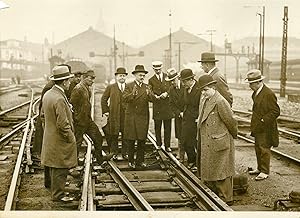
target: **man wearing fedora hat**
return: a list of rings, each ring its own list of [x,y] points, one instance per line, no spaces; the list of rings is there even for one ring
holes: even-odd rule
[[[77,153],[72,115],[72,110],[65,93],[68,89],[70,84],[69,78],[74,77],[67,66],[57,66],[52,69],[53,74],[50,78],[55,84],[50,90],[46,92],[42,100],[41,118],[44,128],[43,143],[41,155],[41,164],[45,166],[49,167],[51,181],[50,183],[52,199],[55,201],[70,201],[74,199],[64,195],[66,181],[68,173],[68,169],[75,167],[77,164]]]
[[[199,88],[202,92],[199,107],[199,115],[197,128],[198,130],[197,138],[199,143],[197,149],[197,175],[223,200],[230,205],[233,201],[233,187],[232,178],[234,174],[235,159],[234,154],[235,149],[234,146],[234,138],[237,138],[237,123],[233,116],[231,108],[229,104],[226,100],[216,89],[216,81],[209,75],[205,74],[199,78],[198,82]]]
[[[71,96],[71,94],[74,88],[81,80],[82,73],[83,72],[79,71],[72,72],[72,68],[71,67],[71,72],[74,76],[74,77],[70,79],[70,86],[66,94],[66,95],[68,98],[69,100]]]
[[[162,72],[162,68],[163,62],[159,61],[152,62],[152,67],[155,73],[149,80],[149,84],[155,97],[152,102],[153,102],[153,116],[155,132],[156,140],[158,146],[162,146],[162,140],[161,133],[162,123],[164,130],[164,145],[166,150],[170,152],[171,150],[170,146],[171,134],[171,120],[173,116],[170,107],[168,90],[170,89],[170,82],[166,80],[167,75]]]
[[[192,170],[196,170],[196,156],[195,151],[197,144],[196,135],[197,137],[197,126],[196,121],[198,117],[199,110],[200,92],[198,88],[196,80],[194,79],[194,75],[191,69],[183,69],[180,74],[180,79],[182,83],[185,88],[183,97],[184,109],[181,113],[182,119],[182,143],[188,158],[188,168],[191,168]]]
[[[123,102],[123,93],[125,89],[126,85],[125,81],[128,74],[125,68],[119,66],[115,73],[115,78],[116,82],[114,84],[108,85],[103,94],[101,99],[102,115],[107,117],[108,119],[107,125],[103,129],[109,146],[113,155],[113,159],[117,159],[118,149],[118,138],[120,131],[122,136],[122,154],[123,158],[128,159],[126,144],[123,138],[124,130],[124,126],[125,108]]]
[[[102,152],[102,148],[103,138],[96,123],[93,120],[91,116],[91,105],[90,100],[91,96],[91,92],[90,88],[94,82],[95,74],[93,70],[87,70],[83,75],[80,83],[76,85],[72,92],[70,101],[73,106],[74,110],[74,121],[76,141],[78,151],[78,155],[83,139],[83,135],[86,134],[92,139],[95,148],[94,155],[96,157],[98,164],[102,164],[103,160],[109,160],[112,156],[112,154],[109,154],[103,157]]]
[[[258,180],[262,180],[268,178],[270,171],[270,163],[271,151],[270,149],[272,146],[277,147],[279,143],[278,131],[276,118],[280,115],[280,109],[277,103],[277,99],[273,91],[269,88],[263,83],[264,76],[261,75],[261,71],[256,69],[252,69],[247,73],[247,77],[245,80],[253,91],[252,97],[253,101],[252,115],[251,122],[251,134],[255,139],[255,149],[257,161],[257,169],[249,172],[251,174],[258,174],[258,176],[254,179]]]
[[[210,52],[205,52],[201,54],[201,60],[197,61],[200,62],[201,62],[202,68],[206,73],[213,77],[214,80],[217,81],[216,88],[219,93],[229,102],[230,106],[232,106],[233,101],[233,97],[230,91],[226,80],[224,76],[220,73],[218,68],[216,66],[216,62],[219,61],[215,59],[215,54]]]
[[[141,167],[145,167],[146,165],[144,162],[144,148],[147,137],[149,124],[149,102],[152,97],[151,91],[148,86],[144,82],[145,75],[149,72],[145,70],[144,65],[136,65],[135,69],[132,73],[135,77],[135,81],[128,84],[125,89],[123,96],[123,99],[126,104],[125,110],[124,131],[124,138],[127,142],[128,150],[128,165],[130,168]],[[137,151],[136,160],[134,160],[135,146],[135,141],[137,141]]]
[[[171,86],[169,90],[170,105],[171,111],[172,111],[175,118],[175,136],[178,140],[178,155],[180,162],[184,163],[184,157],[185,153],[184,149],[182,145],[182,136],[181,138],[182,132],[182,115],[184,107],[183,98],[184,92],[184,88],[181,84],[179,78],[180,74],[177,72],[175,68],[171,68],[167,70],[167,76],[166,81],[170,81],[172,85]]]

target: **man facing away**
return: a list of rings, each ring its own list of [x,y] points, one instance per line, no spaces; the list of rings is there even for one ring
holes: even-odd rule
[[[216,62],[219,61],[215,59],[215,54],[210,52],[205,52],[201,54],[201,60],[197,61],[200,62],[201,62],[202,68],[208,75],[212,76],[215,81],[217,81],[216,88],[217,91],[227,100],[231,107],[233,103],[233,97],[230,91],[226,80],[223,74],[221,74],[219,70],[216,66]]]
[[[113,159],[117,159],[118,149],[118,138],[120,131],[122,136],[122,155],[124,159],[128,159],[126,143],[123,139],[124,129],[124,125],[125,109],[123,101],[123,93],[125,89],[126,85],[125,81],[128,74],[125,68],[120,67],[116,69],[115,78],[116,82],[114,84],[108,85],[103,94],[101,100],[102,114],[108,118],[107,124],[104,128],[105,133],[108,145],[113,153]]]
[[[255,179],[258,180],[263,180],[269,177],[270,170],[270,164],[271,150],[270,150],[272,146],[277,147],[279,143],[279,138],[276,118],[280,115],[280,109],[277,103],[277,99],[273,91],[269,88],[263,83],[264,76],[261,75],[261,71],[256,69],[251,69],[247,74],[246,82],[248,82],[250,87],[253,91],[252,97],[253,101],[252,115],[251,122],[251,134],[255,139],[255,149],[257,161],[257,169],[249,172],[251,174],[258,174]]]
[[[67,66],[57,66],[53,68],[53,75],[49,78],[56,84],[47,92],[46,92],[42,100],[43,102],[41,110],[41,118],[44,129],[43,143],[41,155],[41,163],[49,168],[51,183],[50,183],[52,199],[55,201],[71,201],[74,199],[64,195],[66,181],[68,173],[68,169],[75,167],[77,164],[77,156],[73,122],[72,115],[72,110],[65,94],[66,90],[68,90],[70,84],[69,80],[72,76]]]
[[[161,133],[162,123],[164,130],[164,144],[166,151],[171,151],[170,145],[171,135],[171,126],[172,112],[170,107],[169,96],[168,92],[170,88],[170,82],[166,80],[167,75],[162,72],[162,67],[163,63],[160,61],[155,61],[151,63],[155,73],[149,80],[149,85],[154,93],[154,97],[152,101],[153,103],[153,114],[155,133],[157,144],[158,146],[162,146],[162,140]]]
[[[76,85],[72,92],[70,101],[73,106],[74,112],[74,121],[76,141],[78,153],[83,140],[83,134],[87,134],[92,140],[95,148],[94,155],[96,157],[98,164],[102,164],[103,161],[111,158],[113,155],[108,155],[104,158],[102,154],[102,148],[103,138],[96,123],[92,120],[91,115],[91,107],[92,107],[90,102],[91,94],[90,88],[94,82],[95,74],[93,70],[87,70],[83,75],[80,83]]]

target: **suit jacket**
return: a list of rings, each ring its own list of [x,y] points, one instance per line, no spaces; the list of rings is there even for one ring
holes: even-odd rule
[[[176,118],[180,116],[179,115],[184,109],[184,103],[183,99],[184,95],[184,89],[186,89],[182,86],[181,85],[179,89],[174,86],[171,86],[169,92],[169,98],[171,110]]]
[[[92,122],[91,113],[91,105],[90,101],[91,93],[88,86],[87,86],[82,82],[80,82],[80,83],[76,85],[71,94],[71,96],[70,101],[73,106],[74,113],[73,116],[75,125],[78,126],[86,127]]]
[[[118,135],[121,130],[122,133],[124,126],[124,122],[125,110],[123,100],[123,94],[119,88],[117,83],[107,86],[107,87],[104,92],[101,99],[102,114],[109,112],[108,123],[108,128],[109,134],[114,135]],[[126,89],[126,85],[125,83],[125,87]]]
[[[66,95],[69,100],[71,96],[71,94],[72,92],[75,87],[78,83],[77,83],[75,78],[74,77],[70,79],[70,84],[69,88],[66,92]]]
[[[251,135],[255,137],[255,134],[260,133],[266,133],[267,135],[268,143],[270,147],[272,146],[276,147],[279,143],[279,140],[277,124],[276,118],[280,115],[280,109],[277,103],[277,99],[273,91],[263,84],[263,87],[259,94],[256,97],[255,92],[252,95],[253,103],[251,123]]]
[[[146,90],[147,85],[143,83],[141,87],[137,85],[135,81],[128,84],[125,89],[123,96],[124,102],[126,103],[125,110],[124,133],[124,139],[135,140],[146,140],[147,136],[149,124],[149,101],[151,100],[151,96],[147,95]],[[137,88],[137,95],[134,95],[133,90],[134,86],[138,87]]]
[[[166,120],[171,119],[173,114],[172,113],[170,108],[169,95],[167,98],[163,99],[158,99],[154,98],[152,99],[153,103],[153,119],[156,120]],[[165,79],[167,75],[163,72],[163,78],[162,82],[158,79],[156,75],[153,75],[149,80],[149,86],[150,86],[152,90],[154,95],[158,95],[158,96],[165,92],[168,92],[170,88],[170,82],[165,81]]]
[[[50,167],[59,168],[71,168],[77,166],[77,150],[75,140],[73,122],[71,109],[69,104],[65,95],[61,90],[55,86],[45,93],[43,99],[43,103],[41,111],[41,116],[42,122],[44,126],[44,130],[43,143],[41,155],[41,163],[46,166]]]
[[[188,120],[195,122],[195,121],[198,117],[199,111],[199,105],[200,97],[201,93],[198,86],[197,85],[197,81],[189,94],[187,89],[184,89],[184,93],[183,100],[184,104],[183,117],[183,122],[187,121]]]
[[[218,68],[215,68],[211,73],[210,75],[214,78],[213,79],[217,81],[216,88],[219,93],[227,100],[230,105],[231,107],[233,103],[233,97],[230,91],[229,92],[229,88],[224,76],[220,73]]]
[[[199,141],[197,151],[197,164],[201,163],[198,173],[201,173],[201,179],[207,181],[214,181],[221,180],[234,175],[234,142],[233,137],[237,137],[237,123],[234,118],[229,103],[216,91],[214,95],[204,103],[204,97],[200,100],[198,125],[197,125]]]

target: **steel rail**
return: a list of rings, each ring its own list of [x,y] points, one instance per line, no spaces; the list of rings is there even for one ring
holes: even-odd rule
[[[17,185],[19,178],[21,167],[23,157],[28,134],[31,123],[30,120],[32,112],[33,98],[33,90],[31,96],[31,101],[28,112],[28,119],[29,119],[26,124],[25,131],[24,130],[22,141],[20,146],[18,155],[14,170],[12,179],[7,197],[5,205],[4,211],[8,211],[12,210],[14,205],[16,194]]]
[[[2,116],[9,112],[10,112],[23,106],[31,103],[31,100],[27,101],[18,105],[15,106],[6,110],[4,110],[0,112],[0,116]]]
[[[165,150],[157,146],[155,137],[149,130],[148,133],[148,138],[154,145],[158,152],[162,152],[163,154],[171,159],[173,164],[180,170],[178,172],[177,170],[177,175],[181,177],[185,184],[196,194],[199,201],[198,202],[194,200],[195,203],[201,206],[205,206],[206,210],[223,211],[232,211],[232,209],[213,192],[201,181],[190,171],[181,163],[180,163],[172,153]]]
[[[124,175],[118,168],[114,161],[108,161],[109,164],[113,171],[111,174],[110,172],[110,174],[114,180],[119,186],[123,193],[126,194],[126,195],[133,206],[137,211],[154,211],[154,210],[151,206],[144,198],[136,189]]]
[[[300,165],[300,160],[296,158],[282,152],[272,147],[271,150],[274,154],[281,156],[294,162],[295,162],[295,163]],[[246,137],[239,135],[238,134],[238,138],[239,138],[248,142],[255,144],[255,141],[252,139],[250,139]]]

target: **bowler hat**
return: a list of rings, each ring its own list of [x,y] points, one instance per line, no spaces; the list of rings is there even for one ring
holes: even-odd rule
[[[71,74],[70,69],[67,65],[57,65],[59,66],[55,66],[52,70],[53,75],[52,75],[48,78],[53,81],[65,80],[66,79],[70,78],[74,76],[75,75]]]
[[[153,61],[152,64],[153,69],[161,69],[163,64],[161,61]]]
[[[183,69],[180,74],[180,80],[186,80],[194,77],[195,76],[192,71],[191,69]]]
[[[197,61],[200,62],[215,62],[219,61],[215,59],[215,54],[210,52],[205,52],[201,54],[201,60]]]
[[[203,75],[199,78],[198,83],[199,89],[202,89],[207,86],[213,84],[217,83],[218,82],[214,80],[213,77],[207,74],[206,74],[204,75]]]
[[[124,74],[128,75],[128,73],[127,73],[125,68],[124,67],[120,67],[116,69],[118,70],[115,72],[115,75],[120,74]]]
[[[261,73],[261,71],[257,69],[253,69],[249,71],[248,70],[247,77],[245,80],[245,82],[250,83],[248,84],[256,82],[261,81],[265,78]]]
[[[180,76],[176,70],[175,68],[171,68],[167,70],[167,78],[164,80],[168,81],[171,81]]]
[[[143,65],[137,65],[136,64],[135,69],[132,73],[133,74],[141,72],[146,74],[149,72],[147,71],[146,71]]]

